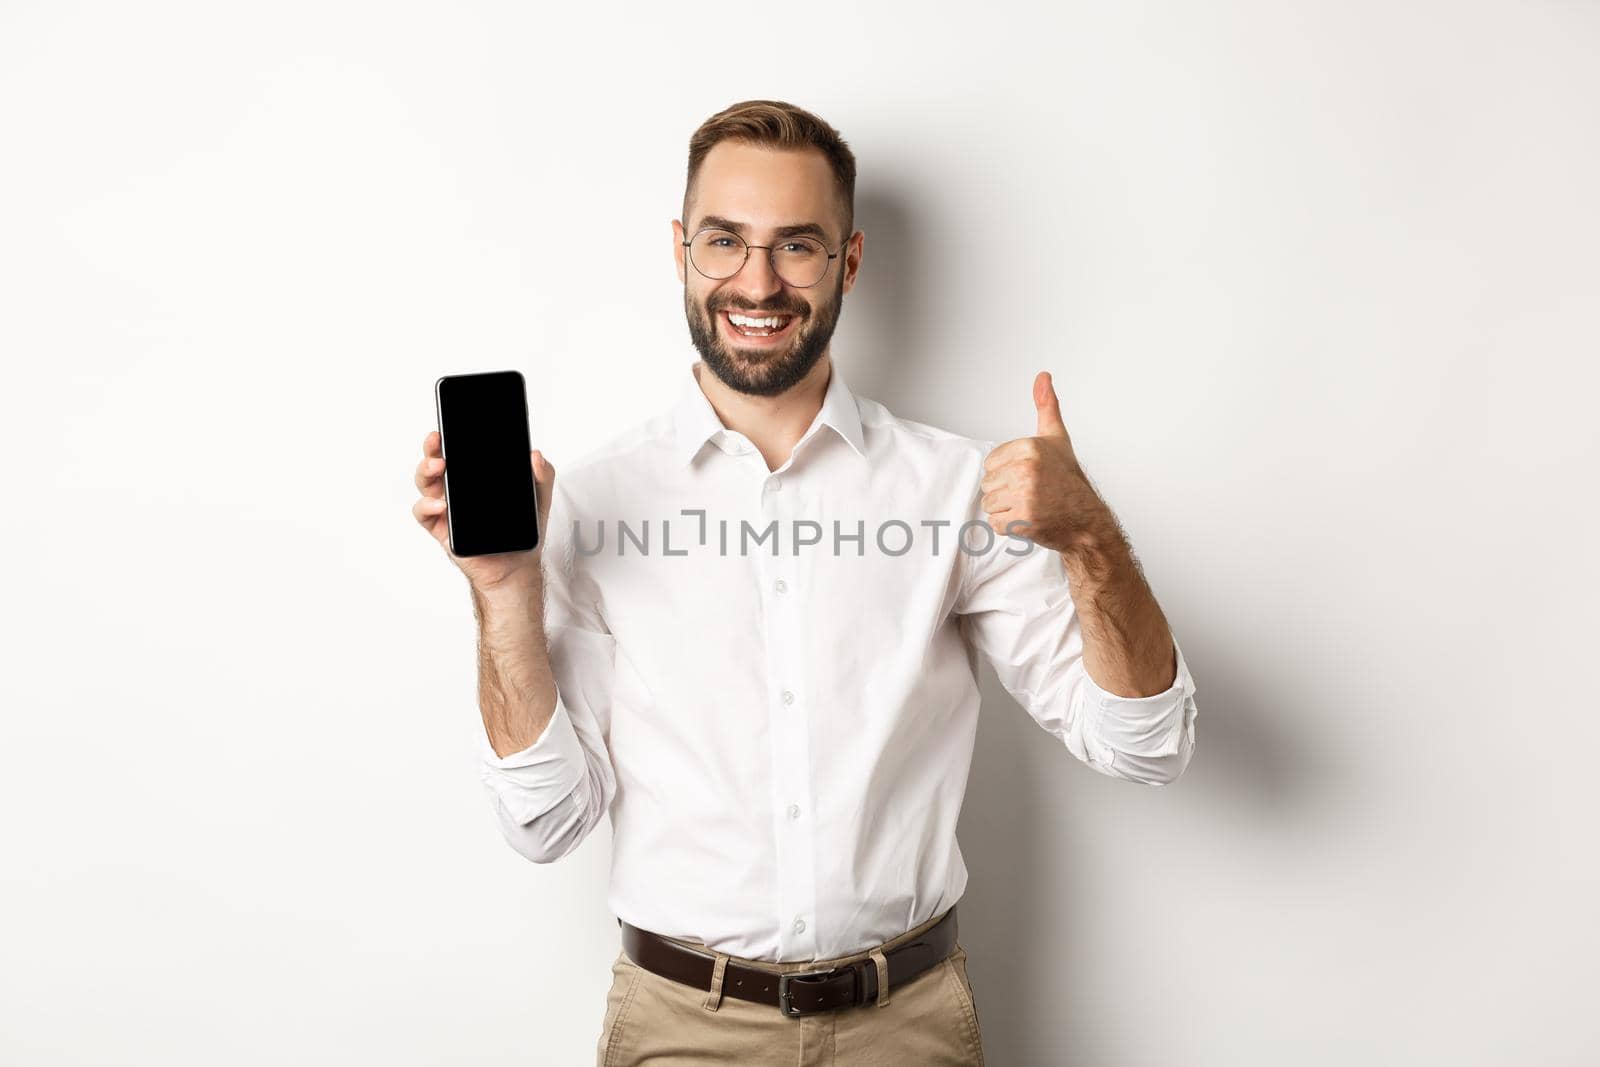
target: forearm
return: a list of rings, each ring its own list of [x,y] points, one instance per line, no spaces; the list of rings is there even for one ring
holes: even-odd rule
[[[1173,639],[1168,623],[1146,581],[1129,542],[1109,508],[1101,504],[1061,554],[1083,633],[1085,667],[1093,681],[1110,694],[1131,697],[1155,696],[1173,686],[1177,670]]]
[[[536,567],[530,580],[510,583],[486,593],[470,591],[478,624],[479,704],[487,737],[497,756],[503,757],[526,748],[538,740],[552,718],[557,704],[557,692],[550,665],[543,618],[543,577]]]

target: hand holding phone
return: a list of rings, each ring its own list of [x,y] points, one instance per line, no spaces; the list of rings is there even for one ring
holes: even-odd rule
[[[554,484],[554,470],[541,453],[530,449],[525,384],[520,372],[508,371],[441,377],[435,387],[439,428],[424,437],[422,458],[414,478],[422,495],[413,506],[414,517],[430,532],[477,589],[484,592],[516,579],[535,577]]]

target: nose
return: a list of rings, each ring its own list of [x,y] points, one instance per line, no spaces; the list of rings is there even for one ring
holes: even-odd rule
[[[762,248],[751,248],[742,269],[730,281],[741,291],[759,304],[782,290],[783,283],[773,270],[769,250]]]

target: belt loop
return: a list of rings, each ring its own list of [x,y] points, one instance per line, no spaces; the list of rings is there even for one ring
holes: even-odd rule
[[[877,1005],[881,1007],[888,1004],[890,998],[889,975],[886,956],[881,948],[872,951],[871,958],[876,967],[877,975]]]
[[[703,1003],[705,1010],[714,1012],[718,1010],[722,998],[725,969],[729,956],[723,953],[716,953],[710,989]]]

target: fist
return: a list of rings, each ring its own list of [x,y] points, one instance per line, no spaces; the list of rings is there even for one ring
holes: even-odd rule
[[[448,522],[443,480],[445,466],[439,434],[436,429],[425,436],[423,444],[423,458],[416,468],[414,481],[421,494],[412,507],[413,515],[420,525],[434,537],[476,590],[484,593],[513,581],[532,581],[538,578],[543,546],[545,542],[555,477],[554,469],[539,450],[532,450],[530,456],[536,488],[538,511],[539,546],[530,551],[458,558],[449,548]]]
[[[986,458],[980,487],[983,492],[981,504],[991,528],[998,534],[1012,533],[1058,551],[1067,549],[1091,518],[1097,517],[1105,508],[1080,468],[1065,426],[1049,372],[1039,372],[1032,387],[1038,425],[1035,435],[999,443]]]

